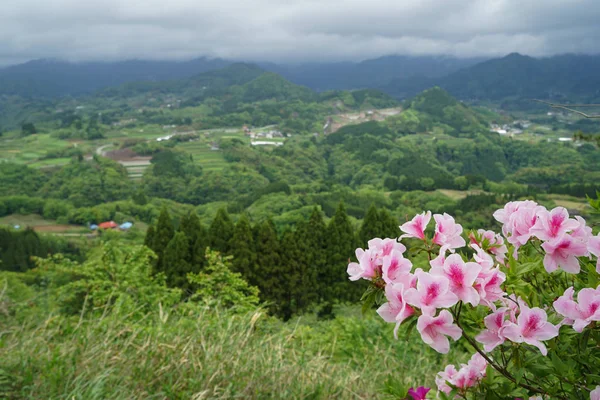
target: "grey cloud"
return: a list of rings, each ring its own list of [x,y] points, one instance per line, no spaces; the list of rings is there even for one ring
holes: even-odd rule
[[[73,60],[111,60],[136,58],[157,59],[185,59],[202,56],[271,61],[356,60],[391,54],[446,54],[460,56],[496,56],[515,51],[536,56],[568,52],[599,53],[600,47],[596,38],[600,37],[600,4],[595,0],[283,0],[202,0],[3,0],[0,9],[0,64],[36,58],[61,58]]]

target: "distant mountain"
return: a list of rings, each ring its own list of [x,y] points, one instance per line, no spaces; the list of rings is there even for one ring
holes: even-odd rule
[[[475,64],[484,60],[483,58],[472,58],[462,59],[446,56],[408,56],[392,55],[364,61],[357,63],[322,63],[295,65],[260,64],[263,68],[280,74],[294,83],[304,85],[318,91],[332,90],[336,89],[343,90],[365,88],[374,88],[384,85],[397,78],[410,78],[415,76],[430,77],[439,77]]]
[[[199,58],[191,61],[142,61],[138,60],[118,62],[94,62],[74,63],[52,60],[37,60],[0,69],[0,95],[17,95],[25,97],[47,97],[80,96],[94,91],[127,83],[146,81],[156,82],[186,78],[208,71],[222,68],[238,62],[230,60]],[[317,63],[298,65],[264,63],[258,64],[262,69],[279,74],[292,82],[319,91],[338,89],[374,88],[387,83],[394,78],[419,75],[437,77],[476,63],[480,59],[460,59],[449,57],[430,57],[389,56],[357,63]]]
[[[58,97],[70,95],[75,96],[89,93],[104,88],[134,81],[157,81],[189,77],[202,72],[217,69],[229,65],[231,61],[216,59],[199,58],[189,61],[182,62],[160,61],[141,61],[137,60],[118,62],[96,62],[74,63],[52,60],[36,60],[0,69],[0,95],[17,95],[25,97]]]
[[[537,98],[552,99],[559,101],[573,101],[594,102],[600,99],[600,55],[564,55],[538,59],[513,53],[504,57],[490,60],[465,68],[441,78],[397,79],[379,88],[398,98],[408,97],[435,85],[442,87],[456,97],[466,100],[488,100],[497,101],[509,99],[513,100]]]

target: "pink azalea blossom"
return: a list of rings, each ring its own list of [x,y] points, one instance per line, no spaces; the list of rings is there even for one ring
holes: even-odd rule
[[[600,400],[600,385],[594,389],[594,390],[590,392],[590,400]]]
[[[494,266],[494,262],[492,257],[482,249],[479,245],[475,244],[471,244],[471,247],[476,251],[473,257],[476,263],[481,266],[482,271],[489,271]]]
[[[365,250],[358,248],[355,252],[358,262],[350,262],[347,268],[347,272],[351,281],[355,281],[361,279],[361,278],[365,279],[370,280],[376,276],[376,272],[378,268],[378,265],[374,256],[373,252],[370,250]]]
[[[588,245],[588,251],[595,256],[598,257],[596,267],[596,272],[600,274],[600,234],[597,236],[592,236],[589,238]]]
[[[425,241],[425,230],[427,226],[431,219],[431,212],[427,211],[417,215],[410,221],[407,222],[400,226],[401,231],[406,233],[399,238],[417,238]]]
[[[437,317],[430,316],[424,314],[419,317],[417,321],[417,329],[421,335],[423,341],[434,349],[440,353],[444,354],[448,353],[450,345],[447,335],[449,336],[455,341],[459,339],[462,335],[462,331],[457,325],[453,324],[453,318],[449,311],[445,310],[442,310]]]
[[[539,210],[537,214],[538,218],[535,224],[531,229],[531,234],[541,240],[546,241],[556,239],[568,232],[575,230],[579,227],[579,222],[571,218],[570,220],[568,211],[563,207],[556,207],[550,211],[543,209]]]
[[[559,238],[549,241],[543,243],[541,247],[545,250],[546,254],[543,261],[546,271],[550,273],[560,268],[567,272],[576,274],[580,272],[580,266],[578,258],[576,257],[590,255],[587,249],[587,244],[580,240],[568,234],[564,234]]]
[[[515,246],[515,250],[514,257],[518,256],[516,252],[519,247],[527,243],[531,236],[531,229],[535,224],[537,220],[537,213],[545,208],[532,201],[527,200],[525,201],[508,202],[503,209],[497,210],[494,214],[495,219],[504,224],[502,230],[505,237],[507,237],[508,242]]]
[[[445,276],[435,276],[427,272],[419,271],[415,273],[417,280],[416,288],[410,288],[405,291],[404,298],[408,304],[421,309],[423,313],[431,316],[435,314],[436,308],[445,308],[450,307],[457,303],[459,299],[456,295],[449,290],[450,282]]]
[[[388,302],[385,303],[378,308],[377,312],[386,322],[393,323],[397,323],[394,332],[395,337],[397,337],[397,331],[401,323],[407,318],[414,314],[414,310],[411,306],[407,305],[404,296],[405,288],[407,288],[404,283],[392,283],[385,286],[385,295]]]
[[[461,389],[466,389],[475,386],[481,378],[485,376],[485,372],[487,365],[486,361],[479,353],[475,353],[466,365],[463,364],[457,374],[453,377],[452,384]]]
[[[421,386],[416,389],[416,390],[412,388],[409,389],[408,394],[414,400],[425,400],[427,393],[432,389]]]
[[[445,370],[437,374],[435,380],[439,391],[449,394],[452,390],[448,383],[459,389],[464,390],[477,385],[480,380],[486,375],[487,361],[479,353],[475,353],[466,365],[462,364],[460,369],[457,371],[454,365],[450,365],[446,366]]]
[[[456,223],[453,217],[446,213],[442,215],[435,213],[434,218],[436,222],[435,232],[433,240],[432,242],[441,246],[446,246],[450,249],[454,249],[466,246],[465,239],[461,237],[463,230],[462,226]]]
[[[452,388],[448,384],[448,382],[452,382],[454,377],[458,372],[454,365],[447,365],[444,371],[440,372],[436,375],[435,380],[438,390],[447,394],[451,394]]]
[[[470,240],[472,244],[475,244],[482,248],[485,251],[495,256],[496,260],[500,263],[504,265],[506,258],[507,248],[501,235],[489,230],[478,229],[477,236],[470,234]]]
[[[584,242],[587,243],[592,236],[592,228],[587,225],[585,219],[579,216],[575,216],[576,221],[579,223],[579,226],[571,232],[571,236]]]
[[[501,332],[502,330],[509,323],[505,319],[508,310],[506,307],[502,307],[484,318],[484,323],[487,329],[483,331],[475,337],[476,340],[484,345],[484,350],[489,353],[495,348],[505,342],[505,338]]]
[[[401,253],[403,253],[406,251],[406,247],[401,243],[396,240],[398,239],[388,238],[383,239],[375,238],[368,241],[368,247],[373,253],[378,262],[381,263],[383,258],[389,255],[394,251]]]
[[[385,282],[388,284],[398,280],[400,276],[410,273],[412,268],[412,264],[410,260],[406,259],[400,251],[393,249],[391,253],[383,257],[382,270],[382,276]]]
[[[501,334],[506,338],[516,343],[520,343],[524,342],[537,347],[544,356],[548,355],[545,345],[541,342],[558,336],[558,328],[547,321],[547,316],[545,311],[539,308],[530,308],[524,305],[520,305],[520,313],[517,319],[517,323],[509,322],[501,330]]]
[[[480,298],[478,292],[473,286],[482,268],[479,264],[472,262],[465,263],[460,255],[456,254],[452,254],[445,259],[442,267],[435,267],[430,270],[431,275],[442,276],[448,278],[450,291],[456,295],[460,300],[475,306],[479,305]]]
[[[580,291],[577,296],[577,302],[573,300],[574,289],[571,287],[566,290],[564,294],[556,300],[553,304],[556,311],[567,319],[566,324],[572,324],[575,331],[581,333],[585,327],[594,321],[600,321],[600,291],[596,289],[585,288]]]
[[[477,290],[480,298],[480,305],[484,305],[490,307],[493,311],[495,308],[494,302],[495,302],[501,299],[506,295],[501,286],[505,281],[507,276],[498,268],[487,271],[481,271],[475,282],[474,288]]]

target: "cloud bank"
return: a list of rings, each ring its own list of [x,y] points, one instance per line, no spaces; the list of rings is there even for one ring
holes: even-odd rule
[[[441,54],[463,57],[504,55],[511,52],[540,56],[564,53],[600,53],[600,3],[596,0],[266,0],[21,0],[3,0],[0,9],[0,64],[14,63],[39,58],[56,58],[77,61],[89,60],[156,59],[189,59],[202,56],[259,61],[291,62],[360,60],[388,54],[426,55]]]

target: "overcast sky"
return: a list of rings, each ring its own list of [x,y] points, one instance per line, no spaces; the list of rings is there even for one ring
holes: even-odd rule
[[[0,65],[40,58],[56,58],[72,60],[187,59],[203,56],[265,61],[362,60],[388,54],[447,54],[461,57],[476,56],[497,56],[516,51],[528,55],[538,56],[569,52],[582,53],[600,53],[600,0],[0,0]]]

